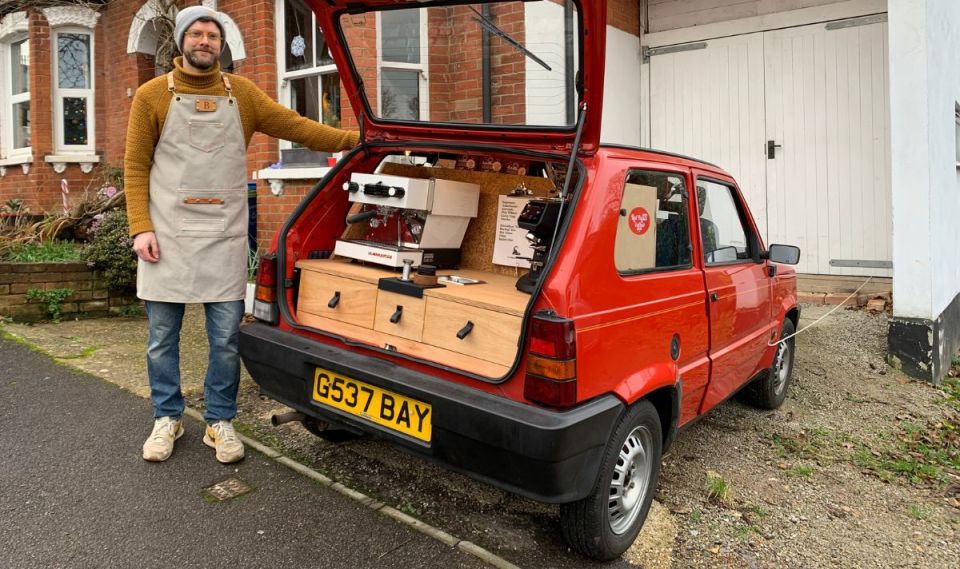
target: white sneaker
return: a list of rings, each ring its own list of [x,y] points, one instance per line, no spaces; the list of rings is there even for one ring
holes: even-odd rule
[[[143,445],[143,459],[149,461],[157,462],[164,461],[169,458],[173,451],[175,440],[181,437],[184,432],[182,425],[182,421],[169,417],[161,417],[156,419],[152,432]]]
[[[207,426],[203,442],[216,450],[216,459],[220,462],[226,464],[236,462],[244,458],[244,448],[243,444],[236,433],[231,421],[221,420]]]

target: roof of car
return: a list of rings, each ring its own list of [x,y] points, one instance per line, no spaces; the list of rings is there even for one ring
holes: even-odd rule
[[[638,151],[687,160],[693,162],[708,166],[712,168],[724,171],[720,166],[701,159],[677,153],[670,152],[662,150],[635,146],[619,144],[612,144],[602,143],[601,148],[617,148]]]

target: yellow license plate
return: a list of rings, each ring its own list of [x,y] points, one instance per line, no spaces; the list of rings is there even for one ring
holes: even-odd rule
[[[314,401],[343,411],[426,442],[431,440],[431,429],[432,409],[431,405],[357,380],[345,377],[325,369],[317,368],[315,372],[312,397]]]

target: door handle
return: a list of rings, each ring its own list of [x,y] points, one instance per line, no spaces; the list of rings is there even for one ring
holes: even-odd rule
[[[328,302],[328,308],[332,309],[336,308],[340,301],[341,295],[340,291],[335,291],[334,295]]]
[[[474,323],[472,321],[468,321],[466,325],[462,329],[457,332],[456,336],[461,340],[465,339],[465,337],[471,333],[474,327]]]
[[[775,159],[775,149],[783,146],[779,144],[776,144],[774,140],[767,140],[767,159]]]
[[[710,294],[710,298],[711,302],[715,302],[718,301],[718,294],[715,292],[711,292]]]
[[[396,324],[401,320],[403,309],[403,305],[398,305],[396,311],[392,314],[390,318],[390,322]]]

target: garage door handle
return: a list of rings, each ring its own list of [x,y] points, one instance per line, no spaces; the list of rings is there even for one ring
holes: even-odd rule
[[[462,329],[457,332],[456,336],[461,340],[465,339],[465,337],[471,333],[474,327],[474,323],[472,321],[468,321],[466,325]]]
[[[403,305],[398,305],[396,311],[391,315],[390,319],[389,319],[391,323],[396,324],[401,320],[403,309]]]
[[[331,309],[335,309],[339,303],[341,295],[339,291],[335,291],[334,295],[328,302],[328,307]]]
[[[776,144],[774,140],[767,140],[767,159],[775,159],[775,149],[783,146],[779,144]]]

